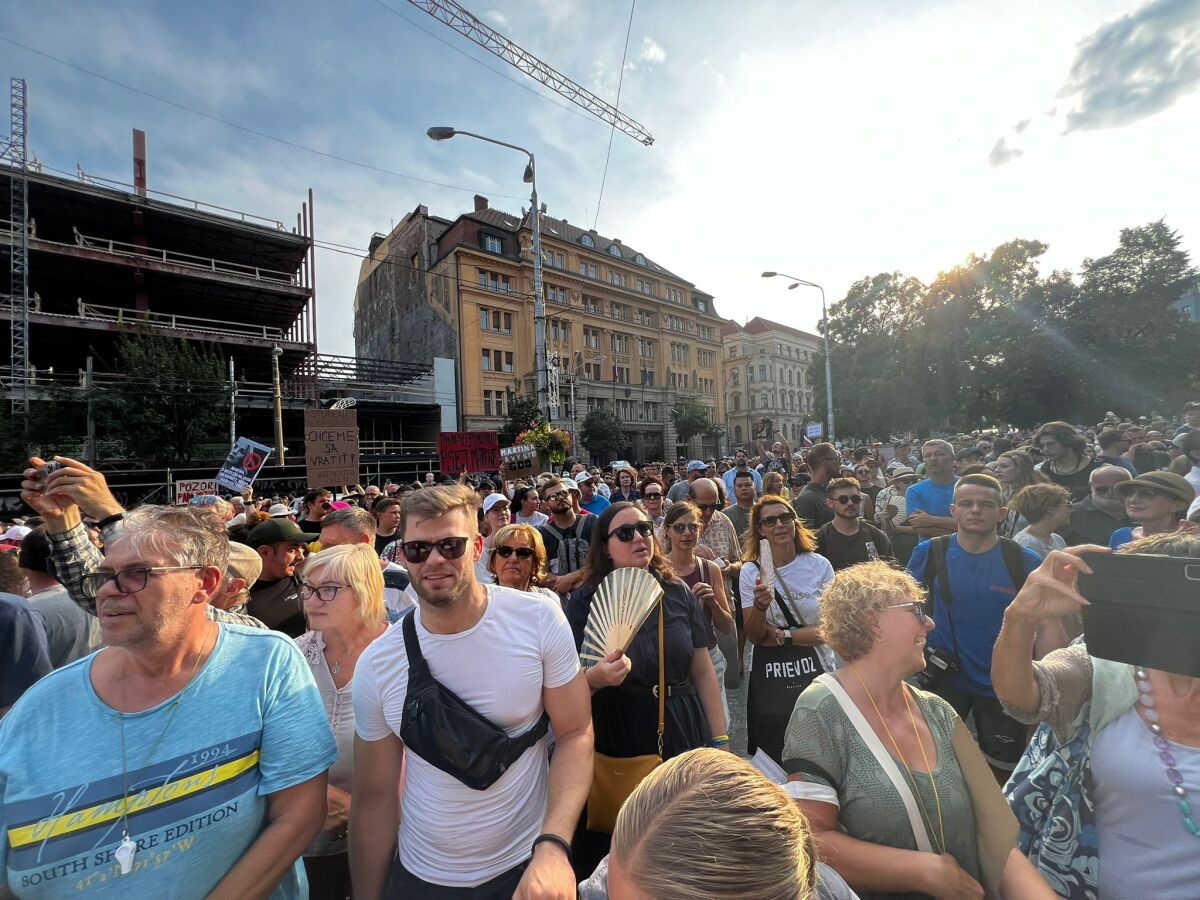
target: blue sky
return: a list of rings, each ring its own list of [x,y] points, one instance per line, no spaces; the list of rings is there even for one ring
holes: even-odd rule
[[[620,106],[657,138],[649,149],[617,133],[597,226],[716,295],[718,311],[742,319],[756,314],[811,330],[819,317],[818,297],[758,277],[763,269],[784,270],[824,285],[831,303],[858,277],[895,269],[928,280],[964,258],[1019,236],[1047,241],[1049,267],[1070,268],[1113,247],[1120,228],[1164,217],[1194,254],[1200,243],[1200,185],[1194,161],[1200,122],[1200,0],[1012,2],[688,2],[640,0],[633,18]],[[538,154],[540,191],[552,214],[590,225],[596,213],[609,130],[402,0],[343,2],[73,3],[44,0],[0,9],[0,36],[202,111],[308,146],[419,178],[463,187],[455,190],[342,164],[263,139],[137,94],[2,42],[3,72],[29,81],[31,149],[48,166],[130,180],[130,128],[148,131],[150,187],[291,222],[309,186],[316,189],[317,238],[359,247],[421,203],[447,218],[469,208],[476,190],[514,213],[525,195],[518,155],[464,139],[437,144],[423,136],[428,125],[445,124],[525,145]],[[602,96],[614,98],[630,8],[625,2],[471,0],[463,5],[537,55]],[[357,259],[322,250],[317,263],[321,350],[350,354]]]

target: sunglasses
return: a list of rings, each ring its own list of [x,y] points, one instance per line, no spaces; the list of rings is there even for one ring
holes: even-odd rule
[[[463,556],[470,539],[463,537],[449,537],[436,542],[418,541],[404,541],[401,546],[405,558],[409,563],[416,564],[425,562],[435,547],[440,555],[444,560],[456,560]]]
[[[922,626],[931,620],[925,610],[923,602],[918,601],[913,601],[885,607],[889,609],[909,609]]]
[[[1115,487],[1111,485],[1092,485],[1092,490],[1096,495],[1105,496],[1111,495],[1115,492]]]
[[[789,524],[795,521],[795,515],[792,513],[785,513],[777,515],[763,516],[759,521],[760,526],[766,528],[772,528],[781,523],[785,524]]]
[[[663,492],[652,492],[643,494],[643,498],[646,500],[661,500],[663,496]]]
[[[505,559],[511,558],[515,554],[519,560],[527,560],[533,558],[535,554],[534,549],[523,547],[499,546],[494,548],[494,552],[501,557]]]
[[[645,538],[648,538],[652,536],[654,528],[653,524],[647,521],[641,521],[635,524],[629,524],[623,525],[611,531],[609,537],[615,537],[623,543],[630,543],[633,539],[635,532]]]
[[[831,499],[844,505],[861,504],[864,498],[863,495],[856,494],[856,495],[839,496],[831,497]]]
[[[543,498],[543,502],[559,501],[561,500],[568,499],[570,495],[568,490],[563,490],[547,496]]]
[[[707,504],[697,503],[696,505],[699,510],[704,511],[713,511],[721,509],[720,504],[715,503]]]
[[[688,533],[697,534],[700,529],[700,525],[696,523],[674,523],[671,527],[676,534],[683,535]]]
[[[109,582],[115,582],[119,592],[123,594],[135,594],[145,589],[150,575],[156,573],[174,571],[201,570],[204,566],[144,566],[112,572],[94,572],[83,576],[81,580],[81,591],[87,599],[95,600],[101,588]]]

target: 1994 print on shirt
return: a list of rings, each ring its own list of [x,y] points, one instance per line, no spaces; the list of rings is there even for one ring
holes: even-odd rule
[[[0,724],[0,852],[9,888],[20,897],[203,896],[216,886],[265,826],[267,795],[303,782],[328,769],[337,755],[316,687],[299,651],[284,636],[224,624],[212,655],[190,685],[172,699],[141,713],[119,715],[97,697],[88,678],[93,655],[52,674],[29,691]],[[123,875],[114,854],[123,837],[127,816],[129,837],[137,844],[131,871]],[[297,863],[272,896],[301,897],[305,876]],[[39,736],[35,741],[13,739],[16,734]],[[126,765],[121,764],[123,727]]]

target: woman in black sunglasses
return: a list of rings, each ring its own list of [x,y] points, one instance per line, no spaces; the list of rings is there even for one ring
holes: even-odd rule
[[[792,506],[779,495],[766,495],[753,507],[738,585],[747,638],[755,645],[747,702],[748,741],[747,752],[752,755],[759,747],[778,763],[782,750],[784,731],[797,696],[820,674],[837,667],[837,660],[819,636],[820,596],[835,576],[830,562],[816,552],[816,538],[798,519]],[[762,581],[760,566],[761,542],[769,544],[774,574],[773,588]]]
[[[492,552],[488,558],[487,569],[495,578],[497,584],[527,592],[543,594],[557,603],[562,603],[558,594],[543,586],[548,572],[545,546],[537,529],[526,523],[517,523],[501,527],[492,537]]]
[[[592,535],[583,583],[571,594],[565,611],[579,650],[595,592],[607,574],[623,566],[646,569],[662,583],[663,640],[666,695],[662,759],[667,759],[701,746],[729,747],[720,691],[707,647],[711,631],[693,594],[676,575],[653,536],[654,525],[634,503],[617,502],[600,514]],[[586,670],[591,693],[596,752],[622,758],[658,753],[658,612],[656,608],[645,621],[624,656],[614,655]],[[576,872],[586,878],[608,852],[611,835],[585,830],[586,815],[576,833],[574,847]]]

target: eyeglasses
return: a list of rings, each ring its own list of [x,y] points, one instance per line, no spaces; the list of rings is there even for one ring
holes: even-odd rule
[[[931,620],[925,610],[923,602],[918,601],[913,601],[904,603],[891,605],[885,608],[892,609],[909,609],[922,626]]]
[[[145,566],[126,569],[116,572],[95,572],[84,575],[81,580],[81,590],[88,599],[95,600],[100,589],[109,582],[115,582],[119,592],[123,594],[133,594],[145,589],[150,574],[161,572],[199,570],[205,566]]]
[[[714,511],[720,509],[720,504],[716,503],[706,504],[700,503],[695,504],[699,510],[704,511]]]
[[[760,518],[759,523],[763,528],[772,528],[779,524],[789,524],[795,521],[795,514],[787,512],[777,515],[764,516]]]
[[[1109,485],[1092,485],[1091,490],[1094,493],[1100,496],[1105,496],[1112,495],[1115,490],[1115,486]]]
[[[501,546],[494,548],[494,552],[501,557],[505,559],[511,558],[514,553],[519,560],[527,560],[534,557],[535,552],[532,548],[522,547]]]
[[[650,493],[643,493],[643,499],[648,500],[661,500],[663,496],[663,492],[654,492]]]
[[[856,495],[839,496],[831,497],[831,499],[844,505],[861,504],[864,498],[863,495],[856,494]]]
[[[349,585],[328,584],[318,586],[302,581],[298,587],[298,593],[301,598],[306,600],[314,596],[319,600],[325,603],[330,603],[336,598],[338,591]]]
[[[405,559],[410,563],[416,564],[425,562],[434,548],[438,550],[439,555],[446,560],[455,560],[461,558],[464,554],[470,539],[463,537],[448,537],[435,542],[419,541],[406,541],[401,545]]]
[[[1138,486],[1124,495],[1125,499],[1129,499],[1134,498],[1146,500],[1152,500],[1161,497],[1166,496],[1165,492],[1153,487]]]
[[[568,499],[570,495],[568,490],[561,490],[543,498],[543,502],[558,501]]]
[[[635,532],[645,538],[652,536],[654,528],[653,523],[646,521],[641,521],[634,524],[629,524],[623,525],[611,531],[609,537],[615,537],[623,543],[630,543],[633,539]]]
[[[677,534],[682,535],[688,533],[697,534],[700,529],[700,525],[697,523],[675,523],[671,525],[672,530]]]

